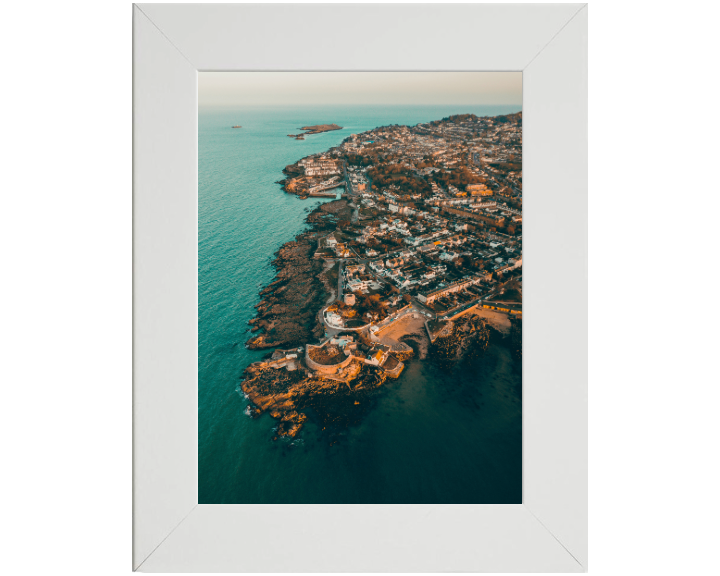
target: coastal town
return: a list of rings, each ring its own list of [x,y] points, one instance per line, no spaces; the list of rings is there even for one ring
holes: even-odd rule
[[[343,397],[353,402],[353,393],[379,386],[387,378],[398,378],[410,356],[438,353],[457,358],[472,348],[486,346],[491,329],[506,338],[518,356],[521,352],[522,318],[522,113],[488,117],[463,114],[413,126],[386,126],[350,136],[324,153],[306,157],[284,169],[283,191],[303,199],[314,197],[333,198],[312,211],[308,217],[309,229],[281,248],[274,263],[278,273],[276,280],[262,291],[257,316],[251,322],[254,334],[246,345],[252,349],[275,349],[262,361],[249,366],[241,389],[251,401],[250,414],[268,411],[279,420],[277,436],[295,436],[307,417],[304,408],[315,398],[342,390]],[[319,127],[338,130],[336,123]]]

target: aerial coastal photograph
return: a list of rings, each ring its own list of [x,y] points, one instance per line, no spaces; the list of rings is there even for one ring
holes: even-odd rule
[[[208,504],[506,504],[522,502],[522,74],[505,72],[201,72],[198,81],[198,502]]]

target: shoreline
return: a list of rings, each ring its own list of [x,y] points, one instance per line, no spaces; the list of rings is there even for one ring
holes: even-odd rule
[[[507,335],[511,332],[512,326],[509,314],[479,307],[473,310],[473,315],[487,319],[489,324],[502,333]]]
[[[314,258],[317,241],[332,227],[337,218],[345,215],[345,201],[337,200],[321,204],[305,218],[310,227],[279,248],[272,263],[276,270],[274,280],[259,292],[263,299],[255,306],[257,313],[249,322],[253,327],[252,332],[260,332],[249,339],[245,345],[250,349],[263,349],[286,346],[295,346],[322,335],[322,331],[315,318],[317,310],[327,299],[327,287],[320,277],[327,272],[324,261]]]

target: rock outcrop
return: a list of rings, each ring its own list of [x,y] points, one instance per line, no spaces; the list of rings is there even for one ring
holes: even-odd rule
[[[448,323],[447,329],[442,329],[437,332],[438,336],[430,346],[430,354],[436,359],[446,363],[452,363],[468,356],[477,356],[486,350],[490,339],[490,329],[485,319],[474,315],[467,315]]]
[[[279,421],[274,439],[285,436],[294,437],[300,430],[308,417],[306,412],[312,412],[322,429],[332,427],[339,429],[358,422],[360,413],[370,406],[368,400],[372,392],[383,384],[387,378],[383,370],[372,366],[363,366],[356,377],[349,383],[333,379],[311,376],[304,370],[289,371],[267,367],[265,362],[251,364],[245,371],[241,387],[252,403],[249,412],[254,417],[266,412]]]

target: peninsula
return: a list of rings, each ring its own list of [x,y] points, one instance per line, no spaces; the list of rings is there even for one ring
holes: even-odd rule
[[[411,356],[452,363],[470,355],[482,354],[491,337],[499,338],[520,358],[522,327],[522,113],[492,117],[458,115],[414,126],[388,126],[349,136],[340,145],[285,167],[282,189],[303,199],[313,196],[333,196],[308,214],[308,228],[278,250],[273,264],[278,274],[262,291],[247,348],[272,349],[263,360],[246,367],[241,388],[251,402],[248,413],[254,416],[266,411],[279,421],[275,436],[295,436],[311,413],[322,427],[357,421],[372,403],[372,394],[389,378],[399,378]],[[339,199],[333,189],[344,188]],[[307,130],[336,125],[303,127]]]

